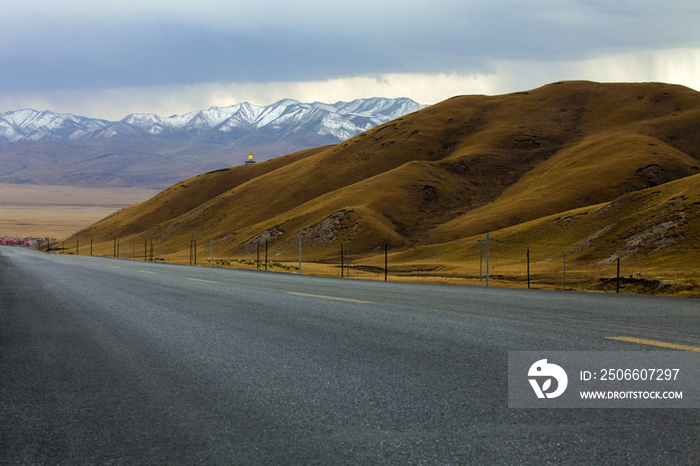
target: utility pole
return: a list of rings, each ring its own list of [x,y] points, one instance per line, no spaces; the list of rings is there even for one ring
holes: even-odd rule
[[[479,240],[479,243],[484,244],[486,244],[486,286],[489,287],[489,277],[490,273],[489,268],[489,245],[492,243],[496,243],[498,242],[494,240],[492,241],[489,240],[489,233],[487,230],[486,236],[486,240]],[[481,276],[481,265],[480,266],[480,278]],[[481,260],[480,259],[480,264],[481,264]]]

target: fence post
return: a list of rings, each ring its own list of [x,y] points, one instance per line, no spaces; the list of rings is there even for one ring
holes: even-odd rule
[[[482,279],[482,270],[483,252],[483,242],[481,241],[479,241],[480,245],[480,270],[479,281],[483,280]]]
[[[268,268],[268,239],[266,239],[265,244],[265,269],[267,272]]]
[[[620,259],[618,256],[617,261],[617,278],[616,293],[618,293],[619,295],[620,287]]]
[[[526,252],[527,258],[527,279],[528,289],[530,289],[530,252],[528,247],[527,250],[527,254]]]
[[[497,243],[497,241],[489,241],[489,233],[487,230],[486,235],[486,240],[479,240],[479,243],[483,245],[485,242],[486,246],[486,286],[489,287],[489,278],[490,274],[489,265],[489,243]],[[480,252],[480,281],[481,279],[481,256]]]
[[[301,263],[302,254],[301,249],[301,224],[299,224],[298,237],[299,258],[299,269],[298,273],[301,274],[301,268],[302,270]]]
[[[486,286],[489,287],[489,278],[490,274],[489,265],[489,234],[487,230],[486,237]]]
[[[213,265],[213,233],[211,229],[210,231],[210,267],[214,266]]]
[[[566,254],[564,254],[563,259],[563,281],[562,290],[565,291],[566,275]]]
[[[384,281],[388,281],[388,244],[385,240],[385,274]]]

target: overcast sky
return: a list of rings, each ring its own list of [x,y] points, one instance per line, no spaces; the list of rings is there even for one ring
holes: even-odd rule
[[[369,97],[408,97],[428,105],[460,94],[497,94],[530,89],[555,81],[575,79],[602,81],[661,81],[681,84],[700,90],[700,2],[696,0],[586,0],[533,0],[523,1],[479,0],[351,0],[343,2],[245,0],[3,0],[0,18],[0,113],[26,107],[114,120],[139,111],[165,116],[242,102],[267,105],[283,98],[331,103]]]

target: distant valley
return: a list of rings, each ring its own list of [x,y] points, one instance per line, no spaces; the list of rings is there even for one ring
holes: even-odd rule
[[[225,107],[217,107],[164,118],[151,114],[132,114],[116,122],[57,113],[27,109],[0,114],[0,183],[13,183],[99,187],[125,187],[162,188],[200,173],[241,164],[252,150],[256,160],[261,161],[305,149],[338,143],[376,126],[426,107],[409,99],[370,98],[332,104],[306,103],[286,99],[268,106],[258,106],[246,103]]]

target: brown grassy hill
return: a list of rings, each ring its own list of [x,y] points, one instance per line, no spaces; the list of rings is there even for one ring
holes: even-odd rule
[[[111,254],[113,239],[127,237],[138,245],[162,232],[164,254],[187,253],[193,234],[202,244],[212,231],[217,257],[253,255],[259,240],[269,239],[275,260],[294,259],[298,230],[301,226],[305,260],[326,260],[336,256],[341,241],[352,241],[353,252],[371,254],[387,241],[392,249],[434,245],[429,254],[457,241],[490,231],[512,228],[565,212],[610,202],[626,194],[700,174],[700,93],[685,87],[662,84],[606,84],[565,81],[530,91],[500,96],[459,96],[377,127],[340,144],[298,153],[250,166],[240,166],[205,174],[172,186],[149,201],[125,209],[79,233],[92,238]]]
[[[559,213],[502,229],[491,234],[490,239],[495,242],[491,249],[493,272],[498,275],[509,275],[524,278],[526,271],[526,250],[530,250],[534,275],[561,274],[564,255],[568,264],[578,264],[575,268],[587,271],[582,276],[587,277],[597,270],[607,270],[608,275],[615,275],[616,259],[621,258],[624,269],[623,275],[641,271],[645,277],[670,278],[682,271],[699,281],[697,264],[700,247],[700,173],[658,186],[625,194],[611,201]],[[465,273],[462,265],[471,260],[471,275],[478,274],[479,240],[484,240],[483,234],[448,242],[424,246],[394,253],[391,260],[396,263],[410,265],[407,270],[430,270],[442,265],[442,275]],[[368,257],[366,263],[379,265],[383,258]]]

